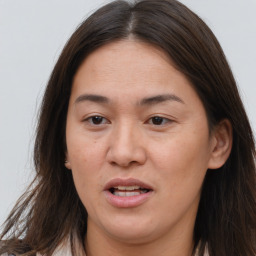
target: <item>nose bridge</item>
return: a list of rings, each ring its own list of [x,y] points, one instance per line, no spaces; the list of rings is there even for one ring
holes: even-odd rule
[[[140,130],[138,126],[132,122],[123,121],[116,125],[112,132],[111,140],[108,155],[108,160],[112,163],[122,166],[128,166],[132,163],[143,164],[146,158],[146,153],[142,143],[140,139],[141,137]]]

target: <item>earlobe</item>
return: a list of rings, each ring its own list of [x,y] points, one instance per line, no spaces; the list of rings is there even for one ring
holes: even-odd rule
[[[68,154],[66,152],[66,156],[64,164],[66,168],[71,170],[71,165],[68,158]]]
[[[71,169],[70,161],[69,163],[66,159],[65,163],[65,167],[68,169]]]
[[[210,161],[209,159],[209,164],[208,168],[211,169],[217,169],[223,166],[227,160],[230,154],[232,147],[232,126],[229,120],[225,119],[218,124],[212,134],[213,138],[212,138],[214,142],[212,147]]]

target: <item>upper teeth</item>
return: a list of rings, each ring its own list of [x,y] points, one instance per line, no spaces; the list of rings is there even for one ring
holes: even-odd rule
[[[116,188],[114,189],[123,190],[131,190],[129,191],[133,190],[136,190],[141,188],[138,186],[118,186],[113,188]]]

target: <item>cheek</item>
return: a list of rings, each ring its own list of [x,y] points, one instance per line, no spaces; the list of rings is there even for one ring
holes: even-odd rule
[[[103,159],[104,152],[104,148],[103,143],[99,143],[97,140],[90,138],[90,136],[84,134],[78,133],[74,134],[74,133],[69,136],[67,136],[68,157],[71,164],[72,169],[80,170],[80,169],[84,170],[88,169],[84,167],[89,167],[90,165],[101,164],[101,163]]]
[[[207,170],[206,151],[205,145],[199,141],[195,141],[195,139],[183,139],[182,136],[171,141],[165,143],[159,152],[163,152],[162,154],[158,153],[154,160],[154,169],[156,169],[158,173],[154,178],[157,183],[162,185],[158,189],[158,193],[161,197],[159,197],[159,201],[161,201],[164,206],[163,212],[172,212],[173,218],[178,218],[192,208],[196,211],[200,197],[202,184]],[[204,145],[204,148],[200,147]]]
[[[176,134],[166,140],[160,145],[152,147],[151,155],[153,160],[154,168],[160,173],[164,180],[168,181],[172,188],[180,187],[182,190],[181,185],[188,188],[192,186],[196,187],[200,186],[204,178],[207,169],[209,158],[209,140],[207,132],[202,133],[200,130],[193,132],[191,130],[187,132],[185,130],[180,134]]]
[[[95,193],[92,193],[98,185],[98,181],[101,180],[101,174],[98,170],[100,171],[103,159],[104,149],[101,144],[93,140],[83,139],[83,137],[78,135],[79,136],[74,136],[67,141],[68,153],[68,157],[71,165],[71,169],[75,185],[80,198],[84,203],[87,201],[85,196],[90,195],[91,198]]]

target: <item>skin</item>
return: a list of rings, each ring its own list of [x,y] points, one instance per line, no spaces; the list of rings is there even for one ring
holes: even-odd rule
[[[88,213],[88,228],[85,240],[87,256],[147,255],[190,256],[193,248],[193,230],[203,181],[208,168],[219,168],[228,157],[231,146],[230,126],[226,121],[210,133],[203,104],[185,76],[174,68],[169,58],[160,50],[148,44],[132,40],[125,40],[108,44],[91,53],[80,66],[74,78],[67,116],[66,134],[67,148],[67,166],[72,172],[78,194]],[[108,202],[104,194],[104,187],[112,178],[135,178],[147,183],[153,188],[153,192],[144,203],[136,207],[123,208],[115,207]],[[157,101],[146,101],[145,98],[171,94],[170,99]],[[88,94],[106,97],[108,102],[101,100],[83,96]],[[91,118],[97,115],[104,118]]]

